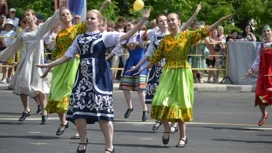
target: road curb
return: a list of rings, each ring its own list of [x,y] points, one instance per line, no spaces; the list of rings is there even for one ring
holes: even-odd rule
[[[235,92],[239,93],[246,92],[255,92],[255,86],[251,85],[240,85],[222,84],[211,84],[205,83],[203,84],[195,84],[194,89],[195,92],[233,92],[231,93]],[[8,84],[0,84],[0,90],[9,90],[8,88]],[[113,89],[115,90],[119,90],[119,83],[114,83],[113,85]]]

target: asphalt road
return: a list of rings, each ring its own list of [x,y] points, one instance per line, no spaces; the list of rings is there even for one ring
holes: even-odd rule
[[[121,91],[114,91],[115,120],[114,125],[115,130],[114,139],[115,153],[216,153],[252,153],[271,152],[272,148],[272,116],[267,121],[265,125],[261,127],[256,125],[261,115],[259,109],[254,106],[254,93],[249,92],[245,93],[213,93],[205,92],[195,93],[195,107],[194,105],[195,121],[187,124],[187,136],[189,141],[185,148],[176,148],[175,146],[179,138],[178,133],[170,135],[170,141],[168,145],[163,145],[161,140],[163,129],[162,127],[156,132],[151,131],[154,120],[149,119],[147,122],[141,122],[141,108],[136,92],[132,93],[132,99],[135,108],[129,119],[124,119],[123,115],[127,107],[123,95]],[[55,133],[59,125],[57,114],[50,114],[48,123],[45,125],[40,125],[40,115],[34,113],[36,110],[36,103],[31,99],[31,107],[33,115],[23,122],[17,121],[21,114],[22,110],[22,105],[18,96],[7,90],[0,90],[0,101],[1,105],[0,110],[0,153],[75,153],[78,145],[78,140],[71,140],[70,138],[76,131],[72,123],[62,136],[56,136]],[[88,125],[87,129],[89,142],[86,153],[100,153],[104,152],[104,140],[98,124]],[[271,113],[271,107],[267,110]]]

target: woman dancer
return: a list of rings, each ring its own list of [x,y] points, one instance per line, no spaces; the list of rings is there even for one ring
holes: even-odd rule
[[[179,16],[175,13],[170,13],[167,18],[168,26],[171,32],[171,34],[164,37],[160,44],[158,48],[152,55],[150,59],[150,63],[155,64],[159,62],[162,58],[166,58],[166,63],[163,70],[162,75],[160,79],[160,83],[157,88],[156,92],[152,101],[151,118],[161,120],[165,129],[163,134],[162,139],[163,144],[168,144],[170,136],[170,128],[168,122],[178,122],[180,131],[180,138],[176,147],[184,147],[187,143],[186,130],[186,126],[185,122],[192,121],[193,119],[193,110],[194,92],[193,85],[194,87],[194,82],[190,65],[187,60],[191,45],[206,37],[219,23],[231,17],[231,15],[222,18],[211,26],[194,31],[187,31],[181,32],[180,27],[181,22]]]
[[[85,153],[87,144],[86,133],[86,122],[99,122],[102,131],[106,142],[105,153],[114,152],[113,143],[113,128],[112,121],[114,117],[114,113],[112,101],[112,81],[109,64],[105,59],[105,55],[107,48],[117,44],[121,41],[126,40],[134,34],[143,24],[149,16],[150,12],[149,10],[145,12],[140,22],[132,29],[125,34],[121,35],[121,33],[113,32],[102,33],[99,31],[99,27],[102,23],[103,17],[98,10],[92,10],[87,12],[86,25],[88,29],[85,34],[78,35],[63,57],[49,64],[39,64],[38,67],[46,67],[50,68],[57,65],[64,63],[75,57],[78,52],[80,55],[80,64],[77,74],[71,97],[71,106],[73,110],[73,115],[80,137],[80,144],[77,150],[78,153]]]
[[[28,97],[32,97],[41,105],[42,111],[41,110],[42,119],[41,124],[46,124],[47,120],[47,114],[45,109],[47,102],[46,94],[50,93],[49,92],[49,83],[48,78],[39,79],[42,74],[43,74],[44,70],[37,68],[34,64],[40,64],[44,62],[44,43],[42,39],[45,34],[59,23],[59,10],[56,11],[54,15],[45,22],[45,23],[38,26],[34,23],[35,17],[35,13],[32,9],[27,9],[24,13],[24,17],[27,24],[28,28],[22,31],[17,37],[13,43],[0,54],[0,61],[5,61],[14,55],[23,44],[20,56],[20,62],[18,68],[15,73],[11,83],[13,89],[13,93],[20,96],[24,109],[22,115],[19,119],[19,121],[24,121],[27,117],[31,115],[31,110],[30,112]]]
[[[272,93],[271,89],[272,85],[271,83],[272,79],[271,75],[272,73],[271,69],[272,65],[272,33],[271,28],[269,25],[265,25],[262,30],[262,35],[265,41],[265,42],[258,46],[257,49],[258,53],[256,58],[250,69],[248,70],[248,74],[244,75],[241,79],[245,79],[249,77],[255,73],[255,72],[259,71],[256,87],[255,96],[255,106],[257,106],[258,105],[261,111],[262,115],[261,119],[259,120],[258,125],[261,126],[265,123],[265,121],[268,117],[268,112],[266,111],[266,107],[272,104]]]
[[[151,38],[151,42],[144,57],[141,60],[136,66],[132,66],[130,70],[127,72],[131,72],[134,71],[139,68],[142,64],[150,58],[153,53],[158,47],[160,43],[164,36],[170,34],[168,30],[167,19],[167,17],[163,15],[159,15],[157,19],[157,24],[159,29],[153,32],[153,34]],[[159,82],[160,77],[162,72],[162,69],[165,63],[165,59],[163,58],[157,65],[153,66],[149,75],[149,76],[146,93],[146,104],[150,104],[152,100]],[[198,4],[198,5],[194,13],[186,23],[182,28],[181,26],[181,31],[187,30],[187,29],[191,24],[201,9],[201,4]],[[151,130],[156,131],[162,123],[161,121],[157,120],[153,126]],[[177,132],[177,124],[173,123],[169,123],[171,124],[171,131],[172,133]],[[144,69],[149,67],[148,64]],[[139,70],[142,71],[143,69]]]
[[[70,127],[69,126],[67,121],[68,120],[74,123],[73,117],[72,116],[73,114],[69,112],[67,116],[67,120],[66,119],[66,113],[68,109],[70,98],[76,75],[79,63],[79,57],[75,57],[74,59],[62,64],[55,67],[52,75],[50,93],[48,103],[46,109],[48,113],[58,113],[60,121],[60,126],[55,134],[59,136],[63,134],[66,128]],[[87,31],[87,28],[84,22],[74,25],[71,23],[73,18],[71,13],[68,8],[64,7],[60,9],[60,18],[61,22],[62,30],[58,32],[56,39],[56,49],[52,52],[53,60],[57,59],[63,56],[78,34],[81,34]],[[79,139],[79,134],[77,133],[70,139]],[[46,72],[42,77],[45,77],[50,70],[50,67]],[[110,3],[110,0],[106,0],[102,5]],[[103,11],[102,9],[99,10]]]

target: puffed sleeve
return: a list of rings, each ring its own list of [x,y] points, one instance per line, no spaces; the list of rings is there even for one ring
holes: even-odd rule
[[[189,42],[189,44],[194,44],[198,42],[199,40],[204,39],[208,36],[209,36],[209,34],[206,29],[207,27],[203,28],[200,29],[195,31],[186,31],[187,34],[186,35],[187,42]],[[188,51],[190,51],[189,49]]]
[[[145,54],[145,56],[151,57],[154,51],[154,47],[153,42],[152,40],[150,44],[149,44]]]
[[[77,56],[75,55],[78,54],[78,48],[79,48],[77,40],[80,35],[78,35],[74,40],[72,44],[65,53],[64,56],[69,57],[73,59]]]
[[[6,49],[1,52],[0,57],[0,61],[6,61],[12,57],[18,50],[20,47],[22,43],[22,34],[26,31],[22,31],[17,37]]]
[[[122,49],[121,45],[119,42],[118,45],[115,46],[115,47],[111,52],[117,56],[121,56],[123,52]]]
[[[159,46],[158,47],[156,51],[154,51],[154,52],[149,60],[149,62],[155,65],[163,58],[164,58],[164,54],[165,42],[165,38],[168,36],[165,36],[162,41],[161,41]]]
[[[102,38],[104,43],[107,48],[110,47],[111,47],[118,44],[120,40],[121,34],[122,33],[116,32],[106,32],[102,33]]]
[[[259,70],[260,58],[260,54],[261,46],[260,44],[257,48],[257,56],[254,61],[254,62],[251,67],[251,69],[253,72],[257,72]]]

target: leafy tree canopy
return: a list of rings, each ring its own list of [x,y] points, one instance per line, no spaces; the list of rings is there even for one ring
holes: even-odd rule
[[[255,30],[259,33],[262,26],[266,24],[272,25],[272,21],[270,18],[272,15],[272,1],[270,0],[203,0],[143,0],[145,3],[145,8],[152,8],[150,20],[156,18],[160,14],[165,14],[173,12],[178,13],[180,17],[183,22],[187,21],[196,9],[198,3],[202,2],[202,9],[198,15],[196,20],[204,21],[208,24],[211,24],[218,20],[220,17],[231,14],[235,14],[232,20],[222,23],[225,28],[226,33],[228,33],[233,29],[243,29],[246,24],[250,21],[254,24]],[[42,14],[47,17],[51,16],[54,11],[54,0],[7,0],[9,7],[13,7],[16,8],[18,16],[22,16],[24,9],[29,8],[35,10],[37,13]],[[110,20],[116,21],[119,15],[128,17],[140,18],[142,11],[134,11],[132,7],[135,0],[112,0],[112,3],[104,9],[103,15]],[[99,9],[102,4],[105,0],[87,0],[87,9]]]

